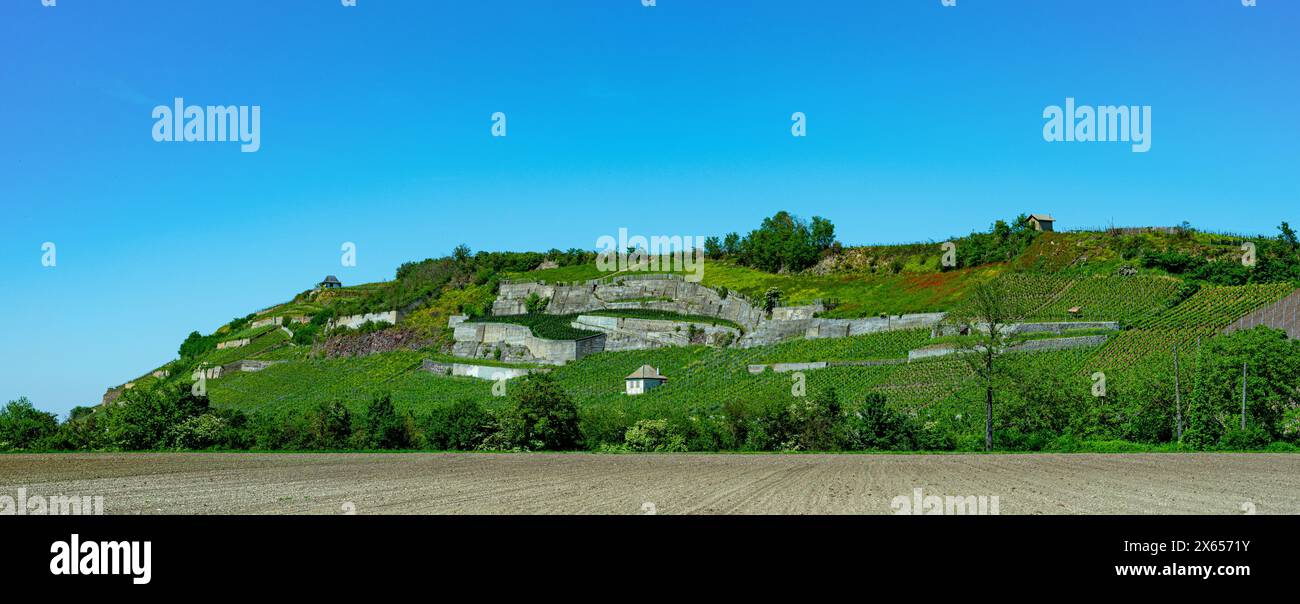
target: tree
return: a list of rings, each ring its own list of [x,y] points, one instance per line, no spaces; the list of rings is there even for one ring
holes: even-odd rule
[[[341,403],[337,401],[321,402],[309,416],[309,429],[317,447],[328,449],[338,449],[345,448],[352,433],[352,417],[350,411]]]
[[[910,450],[918,447],[916,422],[903,412],[889,406],[883,393],[867,393],[862,403],[849,412],[844,430],[847,443],[851,448],[861,450]]]
[[[780,305],[782,297],[782,293],[780,289],[775,287],[769,287],[764,294],[764,310],[770,315],[775,308]]]
[[[813,247],[819,251],[828,249],[835,244],[834,225],[828,220],[818,216],[813,216],[811,223],[811,237]]]
[[[1280,233],[1278,237],[1279,242],[1283,245],[1286,250],[1293,253],[1300,247],[1300,241],[1298,241],[1296,232],[1289,226],[1288,222],[1282,221],[1278,228]]]
[[[58,430],[58,422],[55,414],[36,410],[27,398],[21,397],[0,408],[0,450],[19,450],[32,448],[39,445]]]
[[[492,432],[494,425],[494,417],[475,400],[463,399],[449,406],[434,409],[424,422],[424,437],[426,447],[437,450],[473,450],[478,448]]]
[[[960,356],[984,384],[985,396],[985,451],[992,450],[992,423],[995,381],[1001,371],[998,361],[1014,341],[1009,326],[1017,318],[1017,314],[998,288],[990,283],[982,283],[971,289],[967,306],[953,315],[964,337],[959,340],[958,347]]]
[[[549,304],[550,298],[541,297],[538,293],[532,291],[525,299],[525,309],[528,314],[539,314],[544,312]]]
[[[397,414],[389,393],[385,393],[373,397],[367,411],[366,418],[366,437],[370,446],[377,449],[394,449],[409,448],[410,442],[405,420]]]
[[[471,257],[471,250],[466,244],[460,244],[454,248],[452,256],[456,263],[463,265],[467,264]]]
[[[216,338],[213,336],[202,336],[198,331],[193,331],[187,337],[180,346],[178,350],[179,356],[183,359],[196,357],[216,348]]]
[[[1262,430],[1267,439],[1280,440],[1297,435],[1288,433],[1286,418],[1300,403],[1300,392],[1294,376],[1300,375],[1300,341],[1288,339],[1285,331],[1262,326],[1212,338],[1206,344],[1196,371],[1196,388],[1188,402],[1188,428],[1184,440],[1194,447],[1207,448],[1226,443],[1240,429],[1241,419],[1242,366],[1246,366],[1247,407],[1246,422],[1251,429]]]
[[[711,236],[706,238],[703,248],[706,257],[710,259],[720,259],[723,255],[723,248],[719,238],[716,236]]]
[[[831,221],[815,216],[810,224],[784,210],[764,220],[759,228],[750,232],[743,240],[734,241],[739,263],[769,272],[801,271],[815,264],[823,252],[834,244],[834,227]],[[730,256],[734,234],[729,234],[723,247]]]
[[[209,400],[205,397],[195,396],[186,385],[165,385],[142,386],[126,390],[116,402],[103,411],[106,434],[108,445],[123,450],[146,450],[168,448],[173,445],[172,429],[190,419],[203,415],[209,411]]]
[[[730,232],[724,237],[722,249],[724,256],[733,257],[740,253],[740,243],[741,239],[738,233],[734,232]]]
[[[536,373],[523,377],[512,389],[513,406],[502,417],[502,436],[509,445],[528,450],[567,450],[576,448],[580,442],[580,436],[577,405],[550,375],[545,373]]]

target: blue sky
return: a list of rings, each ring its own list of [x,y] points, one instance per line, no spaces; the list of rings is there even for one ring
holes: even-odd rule
[[[171,359],[184,336],[291,297],[331,272],[348,284],[386,279],[402,261],[447,254],[459,242],[479,251],[591,247],[622,226],[638,234],[707,235],[748,228],[777,210],[830,217],[847,244],[939,240],[1024,211],[1052,212],[1062,227],[1190,223],[1215,230],[1270,233],[1280,220],[1297,221],[1300,45],[1300,2],[1265,0],[1248,9],[1237,0],[1120,1],[962,0],[947,8],[939,0],[745,1],[661,0],[651,9],[634,0],[359,0],[355,8],[330,0],[135,0],[130,2],[7,0],[0,7],[0,132],[0,269],[5,294],[0,297],[0,402],[27,395],[38,407],[61,413]],[[152,109],[177,97],[188,103],[261,106],[261,150],[242,154],[236,143],[154,143]],[[1068,97],[1088,105],[1151,105],[1152,150],[1133,154],[1125,143],[1044,143],[1042,111]],[[808,115],[808,137],[790,136],[790,115],[798,110]],[[340,267],[340,244],[357,243],[357,267]],[[508,137],[491,137],[491,114],[507,115]],[[57,266],[41,266],[42,242],[57,244]]]

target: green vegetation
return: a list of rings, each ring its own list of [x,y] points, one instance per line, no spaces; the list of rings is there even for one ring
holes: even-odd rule
[[[930,336],[930,329],[916,329],[889,331],[872,334],[839,338],[797,339],[758,349],[757,363],[792,363],[830,361],[847,361],[897,359],[906,359],[908,351],[934,343]]]
[[[598,335],[602,332],[575,328],[571,326],[576,314],[559,315],[534,314],[519,315],[471,317],[468,322],[501,323],[527,326],[535,337],[556,340],[578,340]]]
[[[728,235],[724,242],[713,236],[706,241],[705,251],[710,258],[718,259],[728,258],[741,265],[772,273],[801,271],[813,266],[835,245],[834,226],[829,220],[815,216],[809,223],[787,212],[783,211],[763,220],[761,226],[742,238],[734,233]]]
[[[690,346],[595,354],[540,375],[508,381],[505,396],[493,396],[493,382],[420,371],[422,360],[519,367],[524,365],[451,357],[448,316],[465,313],[473,321],[525,324],[536,337],[576,340],[599,333],[571,327],[575,315],[546,315],[550,300],[534,295],[525,301],[526,315],[497,317],[489,314],[502,279],[571,283],[611,277],[596,270],[593,252],[471,252],[462,246],[446,257],[403,264],[392,281],[301,293],[285,304],[234,319],[211,334],[191,333],[162,377],[142,376],[113,405],[79,409],[61,423],[21,399],[0,409],[0,449],[371,449],[683,451],[736,450],[981,450],[991,443],[994,450],[1288,450],[1300,443],[1300,408],[1293,378],[1300,369],[1300,344],[1264,327],[1221,336],[1230,323],[1289,294],[1300,280],[1300,244],[1286,222],[1274,238],[1205,233],[1185,225],[1171,229],[1116,229],[1062,233],[1033,232],[1022,217],[955,239],[958,267],[943,268],[939,243],[845,247],[834,241],[834,225],[818,216],[807,222],[781,211],[748,234],[708,238],[703,284],[725,296],[740,295],[759,307],[824,303],[827,318],[944,311],[956,318],[978,316],[982,290],[1005,308],[1001,321],[1119,321],[1123,331],[1067,330],[1062,336],[1110,334],[1101,346],[1030,354],[1009,349],[1010,340],[969,335],[932,338],[927,328],[848,337],[792,341],[756,348]],[[245,359],[284,361],[258,372],[232,373],[207,381],[207,398],[190,394],[190,374],[199,366],[217,366]],[[682,321],[684,332],[702,325],[741,326],[713,317],[636,308],[593,311],[592,315]],[[327,328],[335,316],[397,309],[405,313],[400,325],[372,324],[357,330]],[[670,381],[638,397],[623,394],[623,377],[645,363],[659,369]],[[748,373],[748,364],[832,361],[830,368],[793,373]],[[909,350],[936,344],[958,345],[968,354],[905,362]],[[308,324],[250,328],[258,318],[310,316]],[[1241,428],[1241,365],[1247,367],[1246,429]],[[1256,244],[1257,266],[1242,266],[1243,242]],[[217,350],[218,342],[249,338],[248,346]],[[973,363],[993,341],[992,363]],[[623,300],[651,305],[670,300],[650,297]],[[1058,336],[1032,333],[1015,341]]]
[[[648,309],[604,309],[581,313],[585,315],[654,320],[676,321],[697,324],[730,327],[744,333],[744,327],[731,321],[711,316],[681,313],[666,310]]]

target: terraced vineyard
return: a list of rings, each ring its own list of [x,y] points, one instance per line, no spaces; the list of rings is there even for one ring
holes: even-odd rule
[[[757,357],[761,363],[867,360],[906,358],[908,351],[930,343],[930,329],[919,329],[901,330],[841,338],[828,338],[808,340],[793,340],[762,348]]]
[[[1180,282],[1172,278],[1156,276],[1104,276],[1076,279],[1065,289],[1057,293],[1053,300],[1035,309],[1031,314],[1031,319],[1050,321],[1079,320],[1091,321],[1114,320],[1132,323],[1146,319],[1159,312],[1177,292]],[[1069,313],[1070,308],[1080,308],[1077,314]]]
[[[360,411],[374,392],[392,390],[395,404],[401,409],[429,408],[435,402],[454,402],[461,393],[480,400],[490,400],[490,383],[469,378],[441,378],[418,370],[424,356],[411,350],[372,355],[360,358],[312,359],[277,364],[258,372],[239,373],[218,378],[207,383],[209,395],[215,404],[250,411],[282,412],[290,409],[305,410],[319,403],[337,400],[348,405],[355,411]]]
[[[1097,354],[1090,365],[1091,370],[1124,370],[1135,365],[1155,362],[1150,357],[1159,357],[1160,363],[1172,369],[1173,348],[1176,344],[1181,352],[1194,351],[1198,341],[1208,340],[1240,317],[1282,299],[1294,289],[1288,284],[1206,287],[1173,308],[1151,316],[1138,323],[1136,328],[1123,332],[1109,341]],[[1191,362],[1192,354],[1183,357],[1185,362]]]
[[[289,335],[278,327],[269,326],[252,330],[250,335],[228,338],[232,341],[246,336],[252,341],[244,347],[215,350],[204,357],[204,362],[210,365],[220,365],[244,359],[254,358],[263,353],[284,345],[289,339]]]
[[[1076,278],[1050,274],[1028,273],[1009,273],[998,277],[995,283],[1017,313],[1027,320],[1042,321],[1119,321],[1134,323],[1157,314],[1177,292],[1180,282],[1172,278],[1156,276],[1097,276]],[[1079,313],[1068,312],[1073,308],[1079,308]]]

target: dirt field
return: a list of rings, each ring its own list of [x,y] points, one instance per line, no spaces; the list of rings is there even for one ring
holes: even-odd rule
[[[1157,514],[1180,513],[1235,514],[1252,505],[1256,513],[1300,513],[1300,455],[1229,454],[1075,455],[682,455],[494,454],[64,454],[56,455],[0,455],[0,495],[14,497],[22,486],[29,496],[103,495],[106,514],[338,514],[353,510],[359,514],[568,514],[572,513],[637,514],[651,509],[660,514],[888,514],[892,499],[921,487],[924,495],[998,496],[1001,514]]]

